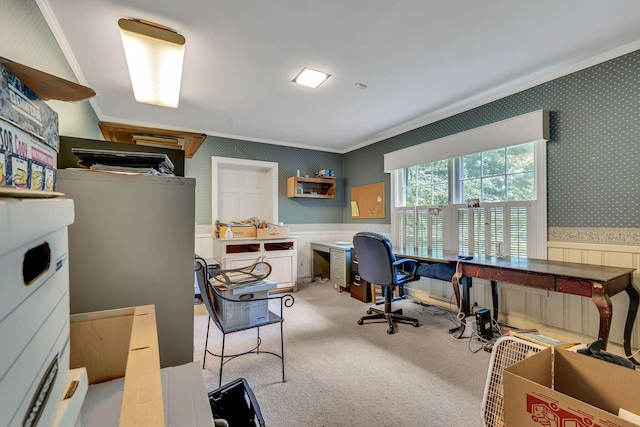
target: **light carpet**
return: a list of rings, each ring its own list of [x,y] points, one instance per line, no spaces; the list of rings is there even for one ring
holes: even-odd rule
[[[403,308],[405,314],[420,319],[420,326],[416,328],[409,324],[398,324],[395,334],[388,335],[386,323],[367,323],[358,326],[357,321],[370,305],[354,299],[347,292],[338,292],[331,282],[302,284],[293,295],[296,303],[290,308],[285,308],[284,339],[286,382],[282,383],[280,359],[268,354],[250,354],[235,359],[224,365],[222,384],[239,377],[246,378],[258,399],[267,427],[392,426],[482,426],[481,404],[490,356],[475,339],[456,339],[447,332],[453,325],[451,312],[437,307],[423,306],[409,300],[395,301],[394,308]],[[208,317],[205,306],[199,304],[195,309],[194,360],[202,361]],[[255,329],[227,335],[227,352],[244,351],[255,343]],[[263,350],[279,352],[279,325],[270,325],[260,329]],[[203,375],[208,391],[218,387],[219,359],[208,355]],[[208,349],[219,353],[223,336],[212,323]]]

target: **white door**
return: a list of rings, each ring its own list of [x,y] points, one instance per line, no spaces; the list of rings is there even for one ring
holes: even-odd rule
[[[218,220],[224,223],[232,221],[241,221],[253,217],[273,223],[278,223],[278,163],[218,157],[213,156],[212,161],[212,225]]]

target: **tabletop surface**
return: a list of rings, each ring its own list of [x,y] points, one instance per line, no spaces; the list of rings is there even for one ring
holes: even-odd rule
[[[413,258],[426,262],[457,263],[487,267],[492,267],[513,270],[578,279],[605,282],[611,281],[623,276],[632,274],[635,270],[634,268],[606,266],[547,260],[519,257],[505,257],[499,258],[494,256],[476,255],[470,260],[458,260],[458,253],[439,250],[432,250],[425,248],[407,248],[393,247],[394,252],[397,258]]]
[[[351,242],[343,241],[336,241],[332,242],[310,242],[310,244],[314,250],[331,249],[331,248],[344,250],[348,250],[353,249],[353,245]]]

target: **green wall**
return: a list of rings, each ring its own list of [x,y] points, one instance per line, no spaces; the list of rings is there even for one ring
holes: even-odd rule
[[[73,82],[78,82],[71,68],[43,16],[38,6],[34,0],[0,0],[0,56]],[[88,100],[77,102],[46,101],[58,113],[59,123],[59,133],[63,135],[94,139],[102,139],[97,117]]]
[[[285,223],[305,224],[326,223],[342,223],[343,218],[344,192],[342,162],[342,155],[333,153],[216,137],[209,135],[192,159],[187,159],[185,163],[185,176],[196,178],[196,224],[211,224],[211,156],[217,156],[274,162],[278,162],[279,220]],[[322,169],[333,169],[337,176],[337,190],[335,199],[307,199],[286,197],[287,177],[295,176],[298,169],[301,175],[314,176],[315,172]]]
[[[640,50],[532,88],[346,154],[344,160],[346,194],[350,194],[350,186],[381,181],[389,182],[389,176],[383,172],[382,154],[418,144],[543,108],[550,111],[551,138],[547,150],[548,227],[597,227],[640,228]],[[350,218],[349,206],[344,207],[345,222],[354,223],[358,221]]]

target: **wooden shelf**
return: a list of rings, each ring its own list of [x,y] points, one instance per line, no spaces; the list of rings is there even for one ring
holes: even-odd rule
[[[107,122],[100,122],[99,126],[105,140],[115,142],[134,144],[134,139],[133,135],[138,135],[142,134],[154,137],[173,138],[177,138],[184,141],[185,158],[191,159],[206,138],[206,134],[194,133],[137,126]]]
[[[323,177],[314,178],[290,177],[287,181],[287,198],[310,198],[333,199],[335,198],[336,188],[336,179]],[[301,193],[298,187],[301,186]]]

